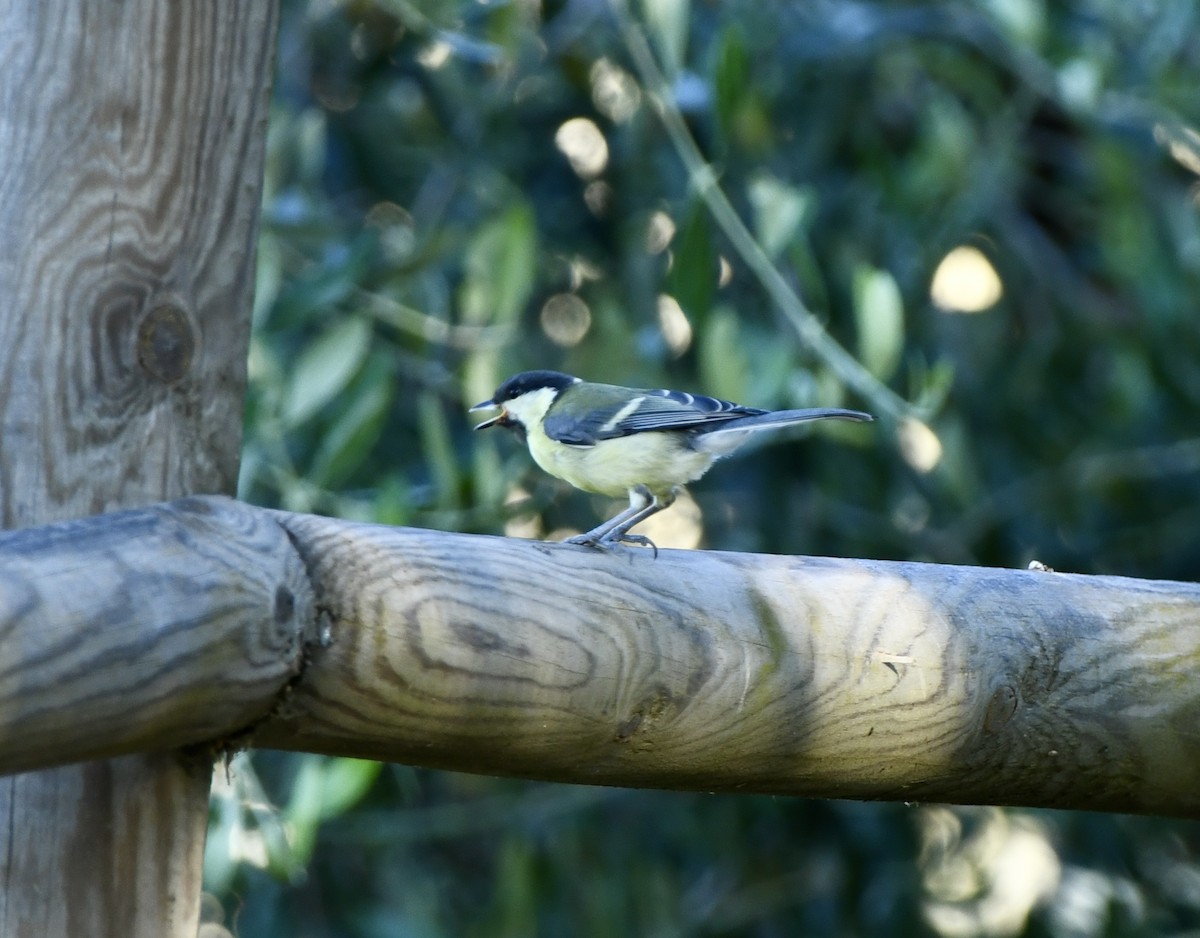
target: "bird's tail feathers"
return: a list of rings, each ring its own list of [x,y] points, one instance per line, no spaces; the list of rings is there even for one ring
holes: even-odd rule
[[[824,419],[839,419],[857,421],[874,421],[873,416],[863,412],[837,408],[810,408],[803,409],[776,411],[727,421],[706,429],[692,444],[698,448],[719,455],[726,455],[738,447],[752,434],[759,431],[773,429]]]
[[[728,421],[707,431],[707,435],[713,435],[729,432],[762,430],[786,426],[823,419],[840,419],[856,421],[874,421],[873,416],[863,412],[837,408],[809,408],[805,409],[774,411],[762,414]]]

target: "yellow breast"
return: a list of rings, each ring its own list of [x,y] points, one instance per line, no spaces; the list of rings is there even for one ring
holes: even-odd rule
[[[582,490],[619,498],[640,484],[659,496],[665,495],[673,488],[699,478],[708,470],[715,458],[711,453],[698,452],[684,445],[677,434],[648,432],[603,441],[588,447],[566,446],[551,440],[538,428],[528,432],[529,449],[534,459],[542,469]]]

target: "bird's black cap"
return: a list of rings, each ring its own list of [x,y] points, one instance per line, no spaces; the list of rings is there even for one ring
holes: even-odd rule
[[[559,391],[580,381],[575,377],[564,373],[548,370],[533,370],[514,375],[502,383],[493,396],[492,403],[499,406],[506,401],[513,400],[529,392],[545,388],[549,388]]]

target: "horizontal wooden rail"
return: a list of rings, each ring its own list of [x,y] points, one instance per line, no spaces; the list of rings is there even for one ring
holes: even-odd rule
[[[285,532],[268,513],[223,497],[191,499],[69,522],[0,533],[0,774],[134,752],[166,750],[223,739],[267,716],[300,668],[314,621],[312,593],[303,565]]]
[[[224,499],[204,498],[0,537],[0,772],[137,748],[161,748],[249,733],[253,745],[359,756],[474,772],[601,784],[854,798],[1013,804],[1200,816],[1200,585],[924,564],[701,552],[622,550],[604,553],[574,546],[386,527],[257,509]],[[13,541],[38,545],[24,568],[13,567]]]

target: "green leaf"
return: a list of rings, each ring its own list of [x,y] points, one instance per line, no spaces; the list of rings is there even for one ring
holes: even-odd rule
[[[889,272],[861,264],[856,268],[853,280],[854,311],[858,333],[858,349],[860,361],[876,377],[884,381],[891,377],[899,363],[903,349],[904,329],[902,298],[895,280]]]
[[[676,239],[672,266],[666,280],[667,292],[673,296],[686,314],[695,321],[701,321],[708,312],[717,288],[719,270],[716,253],[713,246],[708,213],[702,204],[698,202],[693,204],[681,231]]]
[[[271,869],[291,877],[301,870],[311,857],[321,823],[346,812],[364,797],[377,778],[381,769],[380,763],[368,760],[307,755],[301,758],[288,802],[282,813],[287,828],[290,851],[284,850],[271,857]]]
[[[740,324],[736,313],[726,305],[715,309],[706,329],[702,331],[699,352],[699,368],[702,385],[709,394],[735,401],[745,400],[750,367],[740,336]]]
[[[783,255],[783,262],[790,266],[792,274],[798,282],[801,295],[812,309],[829,308],[829,292],[824,279],[824,271],[813,249],[808,231],[804,230],[791,239]],[[810,204],[815,205],[815,197]]]
[[[312,248],[320,253],[320,259],[300,271],[292,272],[285,269],[274,305],[260,325],[265,326],[268,322],[276,328],[303,327],[326,321],[334,315],[343,315],[342,310],[352,309],[353,296],[375,262],[379,252],[377,231],[369,230],[346,242],[321,239],[320,246]],[[286,244],[285,229],[276,234]]]
[[[358,803],[368,792],[379,775],[382,767],[378,761],[338,757],[330,759],[325,766],[322,782],[320,817],[325,820],[341,815]]]
[[[931,365],[920,354],[913,354],[908,366],[908,386],[912,389],[914,410],[925,419],[930,415],[936,414],[944,405],[952,388],[955,375],[954,364],[948,359],[939,360]]]
[[[495,441],[495,437],[489,437],[477,442],[472,449],[472,472],[474,499],[477,504],[499,514],[508,490],[508,481]]]
[[[259,238],[257,246],[256,271],[252,317],[253,326],[257,331],[263,327],[280,294],[285,277],[282,251],[280,239],[270,232],[264,231]]]
[[[648,30],[657,45],[664,74],[671,80],[681,71],[686,53],[690,15],[690,0],[643,0],[643,11]]]
[[[301,758],[288,803],[282,813],[288,835],[288,843],[271,849],[269,841],[269,867],[275,874],[291,878],[307,864],[313,850],[320,821],[325,757],[308,755]]]
[[[808,219],[814,206],[814,199],[809,191],[791,186],[769,173],[762,172],[755,175],[748,187],[748,196],[754,211],[754,225],[756,237],[767,256],[774,260],[789,243],[800,228]]]
[[[462,290],[460,307],[465,320],[473,324],[510,324],[518,321],[534,289],[537,258],[536,222],[529,202],[519,200],[510,205],[507,210],[481,227],[467,248],[465,257],[466,277]]]
[[[736,122],[749,85],[749,58],[742,29],[738,24],[731,24],[722,31],[713,71],[715,98],[715,111],[718,128],[726,139],[733,136]]]
[[[369,349],[372,332],[370,323],[363,317],[351,316],[340,320],[331,329],[308,345],[300,355],[289,380],[287,394],[284,400],[282,418],[286,427],[293,427],[307,420],[344,390],[362,366]]]
[[[362,381],[358,382],[353,397],[323,439],[314,459],[309,475],[316,484],[329,488],[335,488],[346,481],[372,451],[382,431],[384,421],[393,401],[394,389],[390,367],[380,356],[372,361]]]
[[[448,429],[449,423],[440,396],[428,391],[420,394],[417,403],[417,410],[421,440],[421,451],[424,455],[435,489],[438,508],[451,508],[456,505],[460,488],[460,474],[457,459],[450,440]]]

